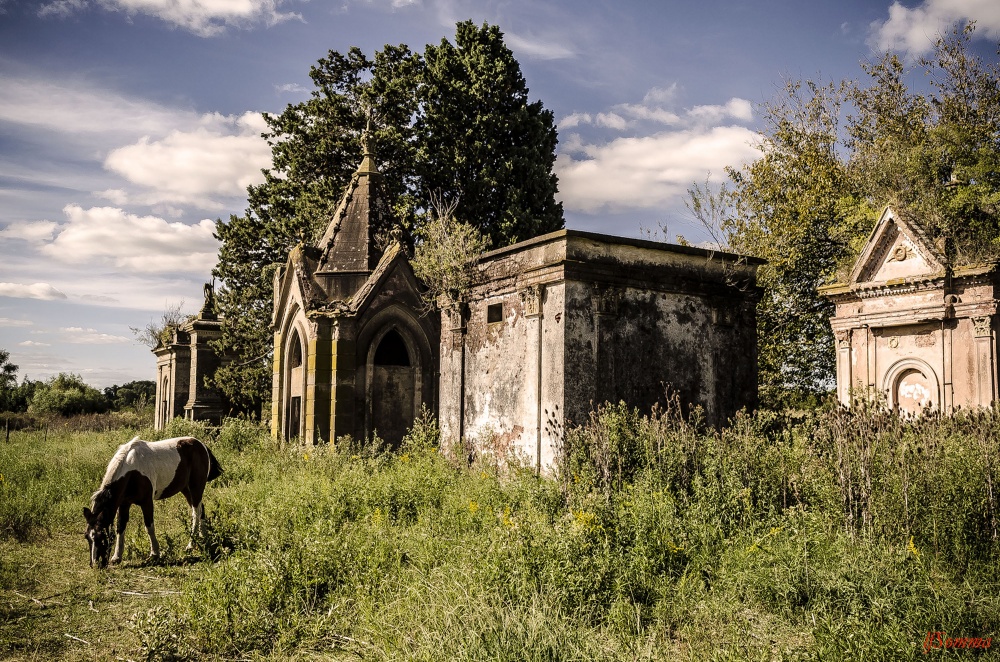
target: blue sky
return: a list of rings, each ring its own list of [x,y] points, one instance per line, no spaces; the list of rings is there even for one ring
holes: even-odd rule
[[[98,387],[153,376],[154,358],[130,333],[181,300],[194,313],[215,260],[214,219],[243,211],[245,189],[270,162],[260,112],[274,112],[309,95],[308,67],[329,51],[357,45],[370,54],[386,43],[405,43],[415,50],[454,34],[454,22],[467,19],[499,25],[521,65],[532,96],[554,112],[560,130],[557,172],[569,227],[626,235],[665,225],[667,235],[704,239],[681,202],[690,184],[752,159],[759,104],[774,96],[784,79],[857,77],[860,63],[888,47],[915,57],[929,50],[935,36],[959,20],[978,20],[976,50],[992,59],[1000,32],[1000,4],[994,0],[925,0],[921,2],[761,0],[757,2],[706,0],[695,2],[532,0],[0,0],[0,345],[33,380],[71,370]]]

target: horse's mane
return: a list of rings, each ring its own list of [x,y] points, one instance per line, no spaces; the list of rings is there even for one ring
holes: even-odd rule
[[[119,447],[110,461],[100,487],[94,494],[92,498],[92,502],[115,478],[116,474],[123,463],[133,443],[139,440],[138,434],[133,439]]]

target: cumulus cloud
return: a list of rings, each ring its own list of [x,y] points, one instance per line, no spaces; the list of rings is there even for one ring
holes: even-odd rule
[[[28,340],[18,343],[18,346],[27,347],[47,347],[51,346],[49,343],[39,342]]]
[[[139,198],[145,205],[169,202],[197,204],[206,209],[223,208],[216,198],[242,196],[248,185],[263,182],[262,169],[271,165],[271,149],[260,135],[267,127],[261,114],[248,112],[238,117],[213,114],[203,117],[202,125],[191,131],[174,130],[162,139],[156,140],[146,136],[135,143],[111,151],[105,161],[105,167],[147,190]],[[109,198],[116,197],[119,191],[105,191]]]
[[[58,300],[67,298],[65,294],[49,284],[40,282],[32,284],[11,283],[7,282],[0,282],[0,296],[16,298],[27,298],[45,300]]]
[[[0,231],[0,238],[9,239],[18,239],[33,242],[37,242],[50,240],[57,226],[56,223],[50,221],[30,222],[26,221],[12,222]]]
[[[894,49],[918,56],[931,51],[938,36],[944,34],[956,23],[973,20],[977,22],[977,36],[993,39],[1000,39],[1000,4],[994,0],[926,0],[911,9],[896,0],[889,6],[889,18],[871,23],[869,43],[872,47],[882,50]]]
[[[559,128],[564,129],[585,125],[592,125],[622,131],[635,127],[641,123],[648,123],[679,127],[717,124],[728,119],[747,123],[753,119],[752,104],[747,100],[735,97],[721,105],[699,105],[683,110],[674,109],[677,92],[676,83],[667,88],[652,88],[644,97],[641,103],[624,103],[615,105],[608,111],[595,114],[585,113],[572,113],[559,121]]]
[[[567,209],[588,213],[634,209],[663,208],[684,193],[692,182],[702,180],[707,172],[722,172],[726,166],[736,166],[755,157],[757,152],[754,146],[756,134],[747,128],[736,126],[723,126],[704,129],[695,128],[678,131],[667,131],[644,137],[621,137],[604,144],[579,144],[580,157],[563,152],[557,157],[556,166],[562,200]]]
[[[51,242],[46,243],[39,248],[42,254],[70,264],[103,265],[135,273],[206,272],[214,266],[219,243],[213,235],[215,223],[207,218],[194,225],[167,221],[159,217],[134,215],[114,207],[97,207],[85,209],[77,205],[69,205],[64,208],[66,219]]]
[[[229,27],[248,28],[262,24],[269,26],[294,18],[301,18],[300,14],[278,11],[283,0],[97,0],[91,3],[84,0],[55,0],[42,6],[38,12],[39,16],[67,17],[92,5],[110,10],[123,12],[129,15],[144,14],[158,18],[174,26],[186,29],[198,35],[207,37],[219,34]]]
[[[750,101],[735,97],[722,104],[680,107],[678,103],[678,85],[665,86],[651,88],[638,103],[618,103],[605,112],[570,114],[558,123],[561,129],[580,127],[598,135],[584,138],[579,132],[563,133],[555,167],[563,204],[568,210],[589,213],[644,209],[662,209],[676,203],[694,181],[703,181],[708,172],[723,172],[726,166],[738,166],[756,157],[756,133],[741,125],[754,120]],[[632,134],[611,137],[593,128]]]
[[[103,333],[93,328],[73,327],[64,327],[59,330],[63,333],[64,340],[68,343],[75,344],[110,344],[131,342],[133,340],[127,337]]]

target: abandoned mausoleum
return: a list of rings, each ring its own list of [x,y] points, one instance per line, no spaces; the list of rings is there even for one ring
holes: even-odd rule
[[[163,332],[156,347],[152,350],[157,359],[156,370],[156,387],[154,425],[156,430],[163,429],[172,418],[181,417],[190,420],[201,420],[216,424],[220,423],[228,408],[221,393],[210,385],[207,380],[223,362],[208,342],[220,338],[222,322],[215,308],[214,287],[206,283],[204,303],[199,313],[181,324],[168,326]]]
[[[476,264],[474,283],[461,303],[430,313],[403,247],[392,237],[395,224],[372,154],[367,150],[323,236],[315,245],[299,244],[274,278],[272,432],[281,439],[317,443],[348,435],[363,439],[375,435],[397,445],[423,407],[438,415],[445,440],[465,439],[515,452],[540,469],[553,462],[559,428],[585,422],[594,406],[609,400],[647,409],[662,398],[668,385],[687,404],[702,406],[709,421],[720,424],[742,407],[755,404],[757,384],[755,306],[759,296],[755,278],[758,260],[690,247],[569,230],[555,232],[487,253]]]
[[[558,231],[489,252],[475,264],[473,283],[460,302],[431,311],[396,231],[397,225],[372,154],[367,150],[323,236],[316,244],[298,244],[275,275],[272,326],[274,338],[271,426],[275,437],[315,444],[348,435],[361,439],[376,436],[397,445],[423,408],[438,416],[445,441],[463,440],[519,455],[540,470],[552,463],[565,426],[585,423],[597,404],[620,401],[645,411],[664,398],[668,388],[687,406],[701,406],[709,423],[721,424],[743,407],[753,407],[757,394],[756,321],[758,260],[699,248],[570,230]],[[211,286],[206,286],[206,302],[199,314],[178,326],[157,347],[157,429],[176,416],[218,423],[226,409],[222,396],[205,381],[221,363],[208,343],[222,334]]]
[[[890,208],[885,210],[869,238],[847,281],[823,287],[820,291],[834,303],[836,312],[831,322],[836,339],[836,373],[838,400],[848,405],[861,392],[884,394],[890,406],[912,415],[926,409],[949,412],[957,408],[990,407],[998,398],[998,376],[995,320],[1000,299],[1000,277],[995,263],[972,266],[951,266],[943,247],[930,241],[916,220]]]

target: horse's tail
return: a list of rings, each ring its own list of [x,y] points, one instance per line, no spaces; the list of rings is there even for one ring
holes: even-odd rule
[[[222,475],[223,469],[210,449],[207,445],[203,444],[208,454],[210,462],[209,471],[207,477],[207,481],[211,481]]]

